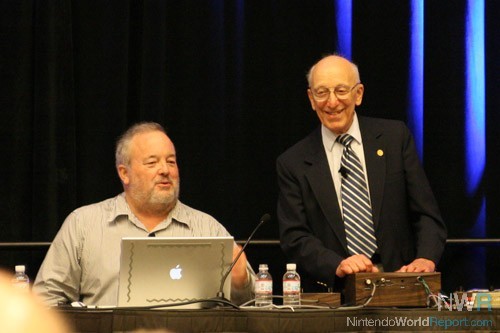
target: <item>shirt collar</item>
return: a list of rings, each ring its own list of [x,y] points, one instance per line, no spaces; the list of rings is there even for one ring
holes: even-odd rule
[[[323,124],[321,127],[322,139],[324,146],[326,150],[331,152],[338,136],[340,136],[327,129]],[[354,114],[353,122],[347,132],[349,134],[354,138],[354,140],[361,144],[362,142],[361,131],[360,133],[358,118],[356,112]]]
[[[115,201],[114,210],[110,210],[108,215],[107,220],[110,223],[114,222],[118,217],[123,216],[129,216],[129,220],[133,215],[125,199],[125,194],[123,191],[122,193],[115,197]]]
[[[110,223],[117,221],[119,217],[123,216],[127,216],[129,221],[135,224],[135,221],[139,222],[135,215],[131,211],[129,206],[125,198],[125,193],[123,192],[117,196],[114,209],[110,211],[107,220]],[[174,208],[168,215],[166,219],[161,223],[154,229],[162,229],[167,227],[173,221],[184,224],[191,228],[191,220],[186,212],[185,205],[178,200]]]

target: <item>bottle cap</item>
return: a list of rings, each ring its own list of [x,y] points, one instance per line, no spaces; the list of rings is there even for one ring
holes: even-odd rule
[[[294,263],[287,263],[286,265],[286,269],[289,270],[296,270],[296,264]]]
[[[259,270],[268,270],[268,265],[266,264],[259,264]]]
[[[15,267],[15,271],[16,273],[21,272],[23,272],[24,274],[25,270],[25,265],[16,265]]]

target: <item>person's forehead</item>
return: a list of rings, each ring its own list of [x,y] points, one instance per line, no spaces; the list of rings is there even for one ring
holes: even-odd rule
[[[153,132],[140,133],[134,136],[131,142],[131,153],[144,154],[158,153],[171,154],[175,154],[175,148],[171,140],[164,133],[159,131]]]
[[[343,59],[339,58],[326,58],[318,63],[315,67],[312,74],[312,82],[313,86],[328,84],[350,84],[353,79],[354,75],[352,65],[348,62]]]

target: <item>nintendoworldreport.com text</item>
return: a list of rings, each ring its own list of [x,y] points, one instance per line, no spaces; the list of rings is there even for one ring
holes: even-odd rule
[[[366,327],[380,328],[389,327],[438,327],[444,329],[463,327],[472,327],[483,328],[488,327],[493,328],[493,321],[489,319],[471,319],[466,317],[456,318],[440,318],[436,316],[430,316],[415,318],[410,318],[402,316],[396,316],[394,317],[377,318],[355,317],[346,317],[347,322],[346,323],[347,327],[359,328]]]

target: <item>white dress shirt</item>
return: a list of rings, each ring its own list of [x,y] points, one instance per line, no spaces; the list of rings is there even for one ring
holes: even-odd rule
[[[345,146],[335,140],[339,137],[323,125],[321,127],[322,139],[334,185],[338,200],[339,206],[342,212],[341,183],[341,176],[340,172],[341,160]],[[359,158],[364,171],[366,183],[368,188],[368,196],[369,194],[369,189],[368,176],[366,170],[366,166],[363,148],[362,138],[360,132],[358,119],[356,114],[354,114],[353,122],[347,133],[355,139],[351,143],[351,147],[358,157]]]

